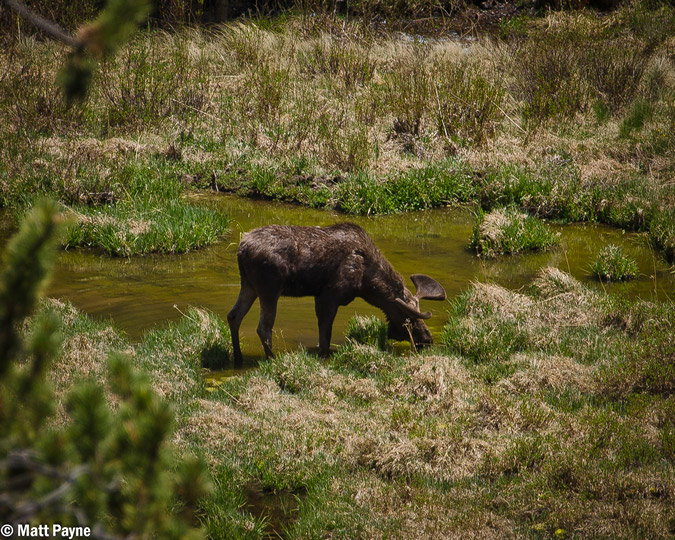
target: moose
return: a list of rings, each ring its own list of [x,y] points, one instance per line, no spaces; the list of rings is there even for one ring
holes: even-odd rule
[[[326,227],[315,227],[271,225],[253,229],[243,235],[237,254],[241,283],[240,293],[227,318],[231,333],[235,364],[241,365],[242,359],[239,338],[240,324],[257,297],[260,302],[260,318],[257,332],[267,357],[272,357],[272,330],[276,317],[277,303],[280,296],[314,296],[319,329],[319,352],[321,356],[328,356],[333,324],[339,306],[345,306],[359,296],[384,312],[388,321],[388,336],[396,340],[411,341],[419,348],[433,343],[432,336],[424,321],[431,317],[431,312],[420,312],[419,299],[446,300],[446,292],[437,281],[423,274],[413,274],[411,279],[416,288],[415,296],[407,289],[401,276],[391,265],[362,228],[352,223],[340,223]]]

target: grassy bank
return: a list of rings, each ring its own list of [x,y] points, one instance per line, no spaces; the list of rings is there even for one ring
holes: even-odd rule
[[[675,322],[673,304],[632,303],[590,291],[568,275],[554,269],[544,270],[525,294],[486,284],[474,284],[454,305],[440,345],[422,354],[400,357],[374,346],[350,341],[325,362],[300,350],[261,362],[259,369],[225,380],[204,382],[199,365],[207,358],[228,358],[229,339],[221,320],[203,310],[191,310],[181,322],[151,332],[139,345],[130,345],[110,327],[93,322],[61,302],[49,301],[46,307],[58,314],[64,325],[65,349],[55,368],[59,388],[80,375],[99,377],[107,350],[122,349],[149,372],[155,388],[174,404],[178,416],[176,443],[207,458],[217,489],[203,504],[202,518],[211,538],[261,538],[270,533],[268,519],[283,537],[396,538],[670,538],[675,526],[675,455],[673,339],[670,329]],[[378,325],[370,319],[353,322],[352,338],[379,343]]]
[[[376,32],[355,21],[348,24],[293,18],[226,25],[210,30],[146,31],[101,66],[84,106],[66,110],[53,81],[66,52],[58,47],[25,39],[0,55],[0,196],[4,205],[16,205],[38,193],[53,193],[67,204],[103,208],[127,197],[129,183],[172,180],[182,187],[172,197],[194,188],[209,188],[362,214],[397,212],[470,201],[486,210],[513,204],[535,216],[566,220],[597,220],[630,230],[645,231],[670,260],[675,259],[675,215],[672,179],[675,124],[674,12],[669,6],[635,2],[600,17],[591,12],[555,13],[534,20],[524,16],[502,23],[499,38],[487,36],[468,42],[417,38]]]

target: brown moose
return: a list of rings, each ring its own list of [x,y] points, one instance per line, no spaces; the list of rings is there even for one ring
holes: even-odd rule
[[[271,225],[255,229],[243,235],[237,254],[241,283],[241,288],[237,301],[227,317],[231,332],[235,363],[241,364],[242,358],[239,340],[239,325],[257,297],[260,301],[260,318],[257,330],[267,357],[272,357],[272,330],[275,320],[279,296],[314,296],[319,329],[319,351],[322,356],[328,355],[334,319],[339,306],[347,305],[357,296],[384,311],[389,323],[388,337],[398,340],[412,340],[417,348],[433,343],[432,336],[423,319],[431,318],[431,312],[419,312],[419,299],[445,300],[445,289],[436,281],[422,273],[410,276],[417,290],[415,296],[407,289],[401,276],[385,258],[364,230],[355,224],[343,223],[326,227],[311,227]]]

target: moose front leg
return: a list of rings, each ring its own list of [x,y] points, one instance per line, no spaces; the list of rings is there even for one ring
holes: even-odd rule
[[[329,354],[333,323],[337,312],[338,306],[333,300],[317,296],[315,299],[315,311],[318,319],[319,335],[319,352],[320,356],[325,357]]]

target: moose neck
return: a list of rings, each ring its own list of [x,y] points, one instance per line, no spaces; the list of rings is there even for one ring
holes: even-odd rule
[[[368,303],[382,310],[388,318],[392,312],[396,307],[396,298],[402,298],[404,294],[405,286],[403,279],[400,275],[382,255],[369,273],[368,271],[363,277],[361,292],[360,296]]]

